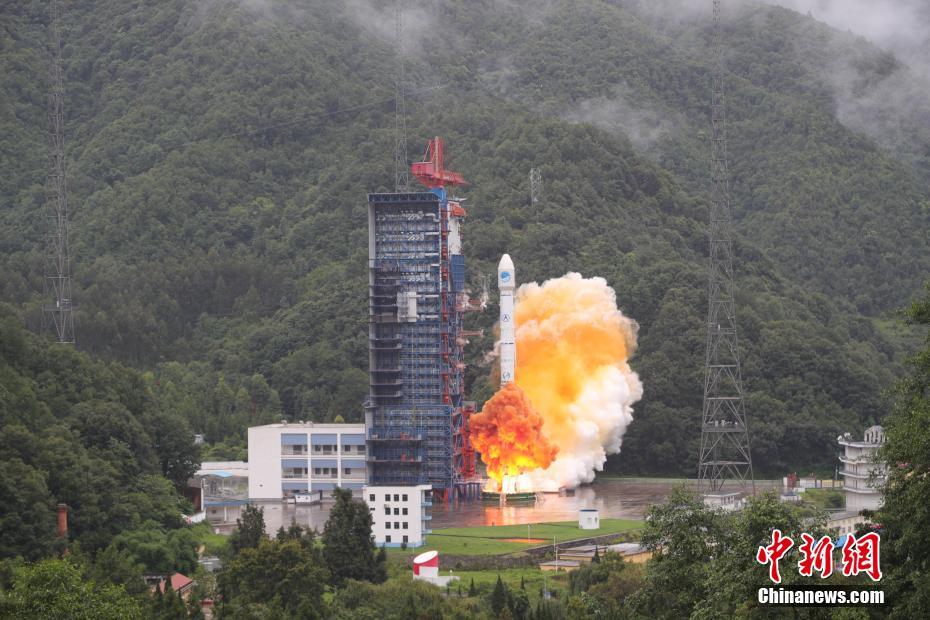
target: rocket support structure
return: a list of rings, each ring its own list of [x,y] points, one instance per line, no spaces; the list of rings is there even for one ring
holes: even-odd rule
[[[499,347],[500,357],[500,382],[502,386],[515,380],[516,353],[514,311],[515,271],[513,262],[509,254],[503,254],[498,266],[498,285],[500,296],[500,343]]]

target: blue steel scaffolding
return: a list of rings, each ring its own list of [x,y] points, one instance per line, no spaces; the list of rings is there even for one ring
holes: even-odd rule
[[[369,482],[381,485],[432,484],[436,496],[448,498],[462,482],[462,473],[456,465],[468,439],[463,439],[464,340],[461,336],[465,272],[462,254],[450,254],[450,221],[465,214],[454,202],[457,212],[452,212],[444,190],[440,188],[428,192],[369,194],[369,334],[370,388],[366,411],[368,438]],[[458,253],[461,244],[457,241],[453,250]]]

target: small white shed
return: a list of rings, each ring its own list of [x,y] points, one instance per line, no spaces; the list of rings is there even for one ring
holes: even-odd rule
[[[599,513],[598,509],[587,508],[579,510],[579,529],[599,529]]]

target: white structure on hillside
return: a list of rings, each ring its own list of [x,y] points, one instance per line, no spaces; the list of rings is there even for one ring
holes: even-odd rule
[[[188,482],[189,487],[200,489],[199,502],[195,502],[195,506],[202,510],[206,520],[212,524],[233,524],[249,501],[248,490],[249,469],[248,463],[240,461],[226,461],[224,462],[203,462],[199,470],[195,472],[192,480]]]
[[[885,440],[882,426],[872,426],[865,431],[863,441],[854,441],[850,432],[838,437],[838,443],[845,448],[845,453],[839,457],[844,466],[840,472],[844,480],[843,486],[846,496],[846,511],[857,513],[862,510],[878,510],[883,502],[880,487],[886,480],[886,467],[876,459],[876,452]]]
[[[372,532],[376,546],[397,547],[404,545],[408,547],[419,547],[425,543],[425,535],[430,533],[429,522],[432,518],[430,509],[432,505],[430,484],[415,486],[364,486],[362,496],[368,505],[373,518]]]
[[[289,499],[295,492],[322,491],[325,498],[336,487],[350,489],[357,495],[366,482],[366,437],[364,424],[328,424],[307,422],[283,423],[248,428],[249,482],[249,499]]]

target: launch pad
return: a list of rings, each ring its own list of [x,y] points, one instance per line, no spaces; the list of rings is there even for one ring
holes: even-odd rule
[[[531,491],[525,492],[504,493],[502,498],[501,492],[489,491],[482,491],[481,497],[482,501],[497,503],[531,503],[537,501],[537,494]]]

